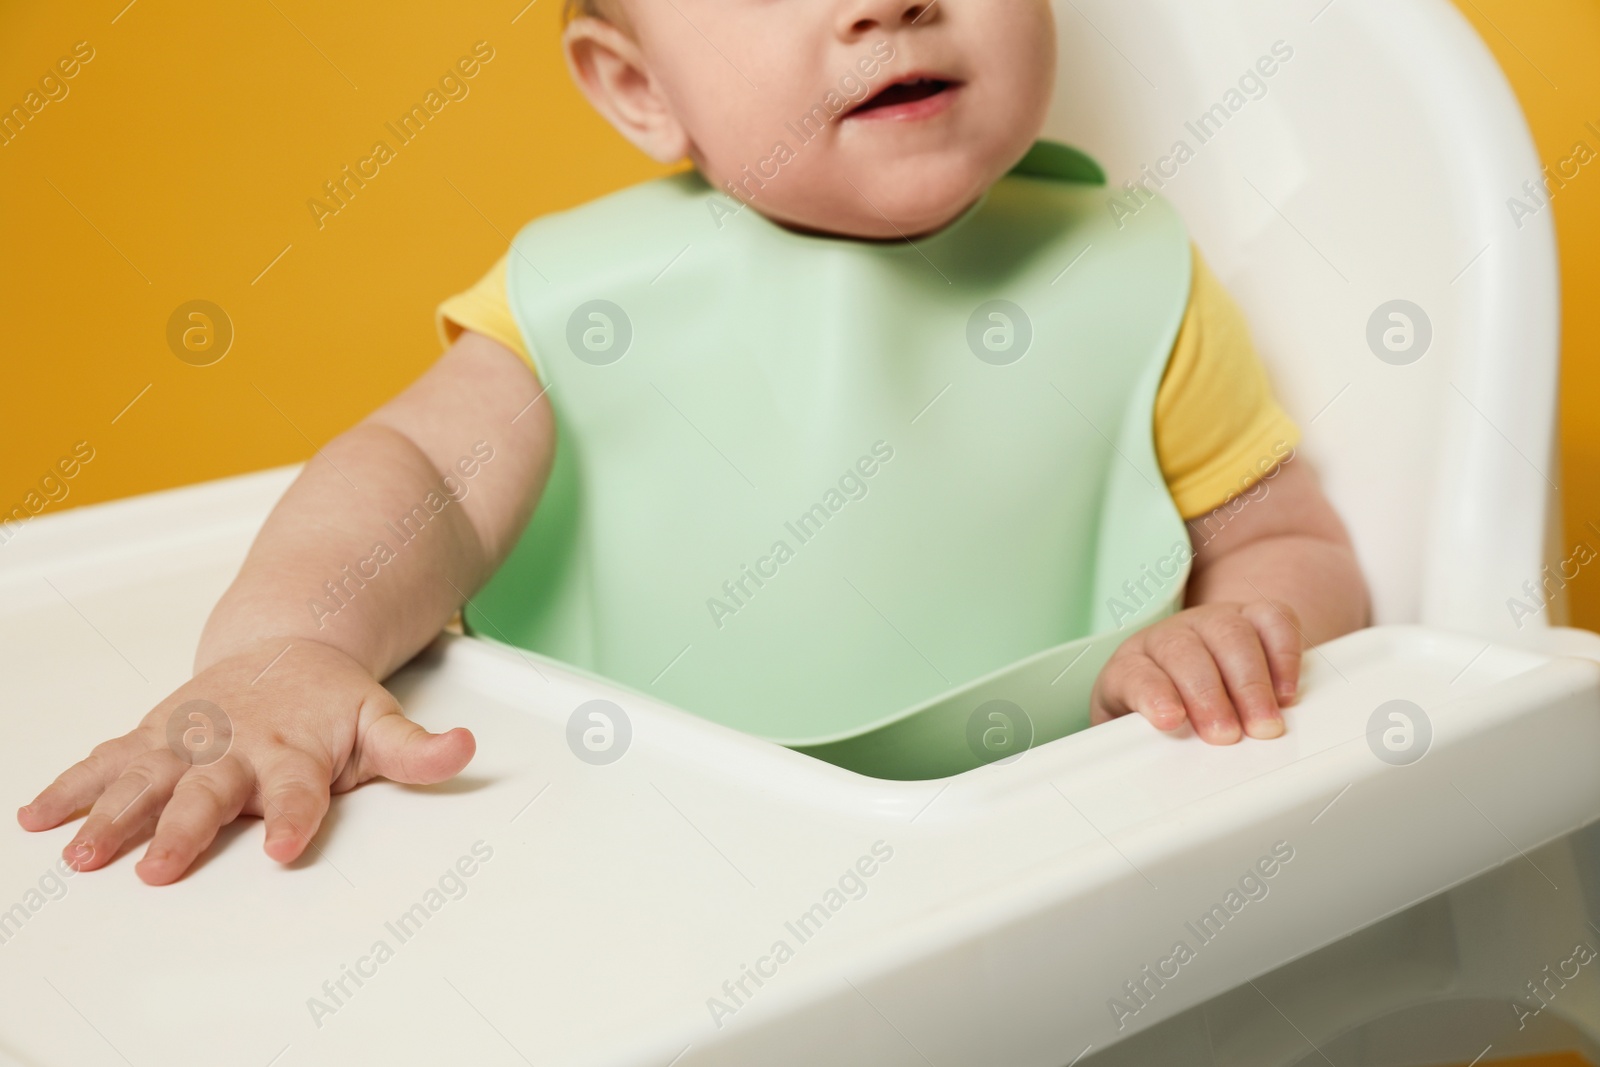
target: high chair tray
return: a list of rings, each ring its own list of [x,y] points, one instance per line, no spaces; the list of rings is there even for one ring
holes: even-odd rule
[[[0,831],[0,1065],[576,1064],[651,1067],[740,1064],[1061,1066],[1494,867],[1533,863],[1532,850],[1600,817],[1600,663],[1433,630],[1396,626],[1358,633],[1308,652],[1303,692],[1283,739],[1218,748],[1122,719],[949,780],[875,781],[598,684],[507,648],[445,636],[390,682],[411,715],[434,730],[464,724],[478,735],[478,757],[458,780],[432,789],[373,783],[339,799],[306,859],[285,870],[263,857],[259,821],[236,823],[183,882],[156,890],[138,882],[128,853],[102,871],[59,879],[54,863],[73,831]],[[34,520],[0,555],[0,662],[8,743],[0,748],[0,777],[15,805],[183,681],[205,616],[291,472],[268,473]],[[612,763],[587,762],[569,746],[569,718],[591,699],[614,700],[632,725],[628,750]],[[1411,701],[1410,736],[1426,753],[1405,765],[1369,725],[1382,704]],[[1553,907],[1580,891],[1563,871],[1548,871]],[[1567,631],[1570,649],[1592,657],[1597,640]]]

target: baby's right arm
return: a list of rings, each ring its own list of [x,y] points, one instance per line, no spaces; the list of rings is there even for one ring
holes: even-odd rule
[[[89,816],[62,854],[81,871],[103,866],[153,818],[159,817],[153,841],[136,870],[148,884],[167,884],[180,877],[226,824],[243,813],[266,818],[266,853],[285,864],[299,857],[316,832],[334,794],[378,776],[416,784],[448,780],[470,761],[476,743],[465,728],[434,736],[410,721],[379,682],[428,644],[457,610],[497,569],[519,537],[549,473],[555,442],[554,418],[537,379],[522,360],[496,341],[468,332],[414,385],[317,453],[271,513],[238,574],[204,626],[192,679],[154,708],[132,732],[99,745],[17,813],[23,828],[50,829],[90,806]],[[183,705],[199,699],[219,707],[232,727],[231,743],[197,751],[180,741],[189,716],[168,731]]]

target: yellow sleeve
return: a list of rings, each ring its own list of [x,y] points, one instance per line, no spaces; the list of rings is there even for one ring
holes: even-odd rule
[[[446,346],[453,343],[465,329],[482,334],[504,345],[516,353],[537,372],[511,311],[507,291],[507,256],[503,256],[484,277],[469,289],[446,300],[436,309],[436,326],[442,341]]]
[[[1154,426],[1157,457],[1177,507],[1185,520],[1203,516],[1254,484],[1300,442],[1300,431],[1273,397],[1264,368],[1254,348],[1243,314],[1194,249],[1192,289],[1189,304],[1156,400]]]

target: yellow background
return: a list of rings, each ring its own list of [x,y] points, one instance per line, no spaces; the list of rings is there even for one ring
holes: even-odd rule
[[[9,110],[80,39],[96,50],[61,101],[49,103],[0,155],[0,306],[5,318],[0,511],[10,510],[81,439],[97,451],[53,510],[298,461],[414,378],[439,354],[430,317],[437,301],[477,280],[524,221],[660,172],[596,119],[571,86],[557,50],[559,0],[457,5],[415,2],[320,5],[298,0],[219,4],[173,0],[97,0],[91,3],[7,4],[0,13],[0,107]],[[1600,114],[1600,9],[1593,0],[1460,0],[1519,91],[1547,162],[1565,157]],[[1600,339],[1600,172],[1586,172],[1555,200],[1565,280],[1564,483],[1571,545],[1600,513],[1600,369],[1594,358]],[[167,320],[179,305],[200,298],[223,307],[237,333],[227,358],[207,368],[181,363],[166,346]],[[461,100],[448,103],[413,142],[401,147],[383,125],[396,120],[481,39],[496,50]],[[319,229],[306,203],[382,137],[398,154]],[[1600,629],[1600,567],[1575,582],[1575,621]]]

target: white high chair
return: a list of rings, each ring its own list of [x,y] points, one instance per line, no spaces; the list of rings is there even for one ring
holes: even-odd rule
[[[378,783],[340,799],[306,859],[285,871],[260,855],[260,823],[236,824],[188,879],[159,891],[138,883],[127,855],[97,874],[47,879],[70,828],[35,836],[0,828],[0,1065],[261,1064],[872,1065],[1063,1067],[1072,1064],[1395,1067],[1573,1049],[1600,1063],[1600,960],[1575,964],[1578,943],[1600,949],[1600,638],[1510,613],[1556,549],[1553,441],[1558,281],[1548,209],[1515,227],[1504,202],[1541,171],[1518,106],[1488,51],[1446,0],[1063,0],[1061,102],[1049,132],[1096,155],[1117,184],[1158,161],[1279,40],[1294,53],[1166,184],[1210,262],[1245,307],[1280,394],[1307,432],[1304,448],[1353,530],[1382,625],[1308,652],[1305,687],[1284,739],[1217,749],[1124,719],[943,782],[868,780],[502,648],[447,636],[390,682],[410,713],[432,729],[467,724],[479,736],[479,757],[459,781],[429,790]],[[275,471],[34,519],[0,554],[0,677],[10,744],[0,748],[0,778],[19,803],[98,740],[122,731],[187,676],[200,625],[292,471]],[[598,697],[622,707],[632,736],[613,763],[586,762],[568,742],[574,709]],[[1431,345],[1414,310],[1368,322],[1393,299],[1426,309]],[[1373,715],[1393,699],[1423,708],[1405,720]]]

